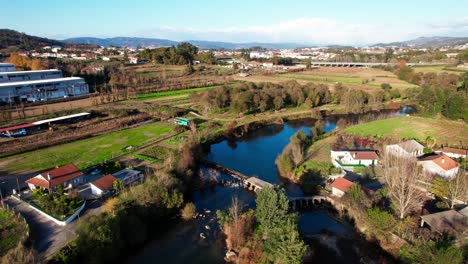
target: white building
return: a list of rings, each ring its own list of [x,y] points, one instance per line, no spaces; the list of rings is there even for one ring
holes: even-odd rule
[[[423,155],[424,146],[422,145],[418,142],[414,140],[406,140],[408,141],[401,142],[397,144],[389,145],[386,146],[386,152],[395,156],[417,157]]]
[[[331,159],[333,164],[337,167],[345,169],[348,167],[352,167],[357,165],[368,166],[373,165],[377,165],[378,161],[378,157],[375,151],[371,150],[367,150],[363,151],[331,151]]]
[[[273,54],[271,52],[255,51],[251,51],[250,54],[250,58],[263,58],[268,59],[273,57]]]
[[[124,182],[125,186],[137,183],[141,183],[143,180],[143,174],[139,171],[126,168],[127,169],[125,169],[113,174],[113,176],[117,178],[122,180]]]
[[[426,173],[428,175],[435,175],[443,177],[447,179],[453,178],[457,173],[459,169],[459,164],[455,161],[446,155],[431,155],[418,160],[418,164],[423,167],[423,173]]]
[[[0,63],[0,72],[9,72],[16,71],[15,66],[13,64],[9,63]]]
[[[51,99],[82,95],[89,93],[89,88],[83,78],[75,77],[68,78],[62,78],[42,80],[26,81],[4,83],[0,83],[0,102],[32,102]]]
[[[459,158],[466,158],[468,154],[468,150],[464,149],[460,149],[447,147],[443,147],[443,148],[435,152],[443,155],[444,154],[452,158],[458,159]]]
[[[49,70],[24,71],[1,72],[0,75],[0,83],[14,82],[27,81],[38,80],[53,79],[62,78],[62,72],[59,70],[55,69],[51,69]]]
[[[114,177],[115,176],[109,174],[102,177],[90,183],[90,186],[92,194],[96,196],[100,196],[105,192],[113,188],[113,182],[118,179]]]

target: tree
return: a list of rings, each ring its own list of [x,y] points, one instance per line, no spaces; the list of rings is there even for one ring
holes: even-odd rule
[[[311,62],[310,58],[309,60],[306,60],[306,65],[305,63],[306,69],[310,69],[312,65]]]
[[[124,182],[122,181],[124,180],[118,179],[114,181],[113,184],[113,189],[120,192],[121,191],[122,191],[125,186]]]
[[[381,86],[382,89],[386,91],[393,89],[392,88],[392,86],[390,84],[386,83],[382,83]]]
[[[269,259],[274,263],[301,263],[306,249],[304,243],[300,238],[297,225],[297,215],[288,213],[288,199],[284,189],[274,188],[265,188],[258,192],[256,201],[257,205],[256,214],[257,219],[261,226],[261,230],[264,238],[264,250]]]
[[[397,156],[395,156],[387,152],[383,158],[382,166],[384,179],[385,179],[389,197],[395,210],[398,214],[400,219],[402,219],[409,213],[415,209],[419,208],[421,205],[425,195],[423,191],[418,188],[419,181],[424,179],[424,176],[418,167],[415,159]]]
[[[187,221],[193,219],[193,218],[196,214],[196,208],[194,204],[192,203],[187,203],[183,209],[181,211],[181,217],[185,220]]]
[[[187,64],[185,67],[184,72],[186,75],[192,75],[190,74],[194,73],[194,69],[192,65],[191,64]]]
[[[452,178],[447,180],[441,177],[436,177],[433,182],[433,186],[432,191],[435,195],[445,201],[446,201],[448,207],[453,208],[457,201],[466,201],[468,198],[468,176],[463,170],[459,170],[459,172]]]
[[[257,193],[256,204],[256,217],[261,226],[262,233],[264,234],[264,237],[268,237],[269,231],[282,226],[286,221],[289,208],[288,199],[284,190],[276,187],[274,188],[264,188]]]
[[[284,263],[299,264],[303,262],[303,257],[306,251],[306,247],[300,237],[300,235],[297,229],[297,217],[293,216],[288,216],[284,224],[281,228],[275,228],[271,233],[271,237],[264,242],[264,250],[266,254],[273,263]]]

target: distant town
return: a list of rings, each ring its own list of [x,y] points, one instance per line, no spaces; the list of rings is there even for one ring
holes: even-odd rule
[[[338,46],[285,48],[256,46],[233,48],[209,48],[207,43],[166,41],[174,45],[141,45],[137,41],[123,46],[99,45],[77,39],[53,40],[4,29],[0,34],[0,263],[152,263],[156,260],[167,263],[467,263],[468,233],[468,38],[432,37],[403,42],[358,47]]]

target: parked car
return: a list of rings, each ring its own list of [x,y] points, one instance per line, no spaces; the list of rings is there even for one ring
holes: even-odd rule
[[[96,175],[102,172],[100,171],[102,170],[96,169],[92,171],[91,174],[92,175]]]

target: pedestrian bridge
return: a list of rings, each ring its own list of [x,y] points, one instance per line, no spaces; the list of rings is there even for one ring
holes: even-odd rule
[[[294,197],[289,197],[289,201],[290,207],[293,210],[306,208],[310,208],[328,204],[334,204],[334,201],[328,197],[326,196],[316,195],[314,196]]]

